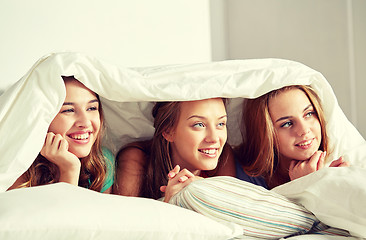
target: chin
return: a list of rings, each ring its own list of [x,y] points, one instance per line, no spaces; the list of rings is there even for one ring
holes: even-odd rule
[[[313,154],[311,154],[311,155],[303,157],[303,158],[296,159],[296,160],[301,161],[307,161],[311,159],[309,158],[311,158]]]
[[[207,165],[203,167],[202,167],[201,171],[202,170],[208,171],[213,170],[217,167],[217,163],[215,164],[213,164]]]
[[[90,151],[74,151],[70,150],[71,154],[72,153],[79,158],[83,158],[88,156],[90,153]]]

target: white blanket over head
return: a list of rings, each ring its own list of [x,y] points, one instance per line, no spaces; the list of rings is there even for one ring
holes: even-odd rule
[[[101,96],[102,103],[105,113],[107,129],[105,143],[111,150],[116,151],[123,145],[134,140],[150,138],[153,133],[151,110],[154,101],[193,100],[217,97],[231,98],[228,108],[229,143],[234,144],[240,143],[239,123],[240,119],[242,98],[253,98],[275,89],[294,84],[311,85],[321,98],[325,114],[333,159],[343,156],[355,166],[366,167],[366,142],[356,129],[347,119],[338,105],[334,92],[322,74],[302,64],[292,61],[276,59],[237,60],[186,65],[163,66],[142,68],[127,68],[106,63],[94,58],[77,53],[57,53],[44,56],[32,67],[26,75],[4,93],[0,98],[0,192],[4,192],[30,166],[42,147],[50,123],[59,110],[65,97],[65,88],[61,76],[73,76]],[[308,187],[322,181],[310,176],[303,180],[310,184],[297,184],[297,189],[300,193],[303,185]],[[334,197],[342,198],[342,179],[333,174],[334,181],[339,181],[339,195]],[[352,179],[353,169],[349,168],[347,178]],[[323,193],[323,201],[327,203],[327,194]],[[365,185],[365,182],[355,182],[354,185]],[[362,169],[353,174],[365,173]],[[286,195],[286,184],[282,193]],[[362,213],[363,221],[366,217],[366,213]]]

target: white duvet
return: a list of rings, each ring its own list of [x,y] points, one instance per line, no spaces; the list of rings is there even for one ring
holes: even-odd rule
[[[48,126],[62,105],[65,94],[62,76],[73,76],[100,95],[105,113],[107,129],[105,143],[114,153],[124,144],[128,142],[151,137],[153,132],[151,110],[154,101],[191,100],[215,97],[231,98],[228,108],[229,120],[229,142],[234,145],[240,143],[239,124],[242,98],[254,98],[274,89],[295,84],[311,85],[322,99],[332,151],[331,158],[335,159],[343,155],[353,167],[341,169],[325,169],[274,189],[275,191],[298,201],[315,214],[324,223],[350,231],[353,236],[366,237],[366,142],[344,115],[338,104],[332,88],[322,74],[302,64],[292,61],[277,59],[241,60],[185,65],[164,66],[140,68],[128,68],[103,62],[97,59],[77,53],[59,53],[48,55],[42,58],[30,69],[26,75],[4,93],[0,97],[0,201],[6,201],[6,189],[30,166],[42,147]],[[16,190],[21,198],[22,190]]]

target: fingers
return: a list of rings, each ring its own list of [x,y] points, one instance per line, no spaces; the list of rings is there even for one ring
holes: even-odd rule
[[[169,180],[167,186],[162,186],[161,185],[160,190],[163,190],[165,194],[164,201],[165,202],[169,202],[171,198],[195,180],[194,176],[190,178],[183,182],[178,181],[178,179],[174,178]]]
[[[178,165],[176,165],[168,174],[169,179],[173,178],[178,174],[180,170],[180,166]]]
[[[322,161],[322,153],[324,152],[320,151],[316,151],[311,157],[309,161],[308,160],[309,165],[308,163],[308,169],[313,172],[319,169],[318,167],[319,167],[319,161],[320,162]],[[323,159],[323,163],[320,163],[320,164],[324,166],[324,159]]]
[[[295,167],[296,165],[299,161],[293,160],[290,162],[289,171],[292,171]]]
[[[350,165],[350,164],[347,160],[346,162],[342,156],[338,159],[333,161],[332,162],[329,166],[330,167],[349,167]]]
[[[161,186],[160,189],[160,191],[164,193],[166,190],[167,186]]]
[[[81,164],[79,158],[74,154],[68,151],[69,145],[66,139],[64,139],[62,135],[49,132],[46,136],[45,142],[40,152],[40,154],[44,157],[49,161],[55,163],[59,167],[60,171],[67,171],[70,169],[79,169]]]
[[[338,167],[341,163],[342,165],[343,159],[341,156],[339,159],[332,161],[330,165],[328,166],[331,167]]]
[[[185,169],[184,169],[177,174],[178,180],[178,181],[182,183],[189,179],[190,178],[194,177],[195,175],[190,172],[189,170]]]
[[[190,170],[184,169],[177,173],[174,171],[176,168],[178,166],[177,170],[178,169],[179,171],[179,167],[178,164],[171,172],[170,171],[168,175],[169,179],[169,182],[178,182],[182,183],[186,182],[189,178],[196,176],[189,171]]]
[[[325,151],[323,152],[322,152],[318,162],[317,165],[317,170],[322,169],[324,166],[325,165],[326,151]]]
[[[180,167],[177,165],[173,170],[168,173],[168,178],[169,178],[167,186],[162,186],[160,187],[160,191],[165,193],[165,196],[164,201],[168,203],[172,196],[179,192],[193,181],[195,180],[195,175],[188,170],[184,169],[180,171]]]
[[[180,170],[180,166],[178,165],[176,165],[173,170],[171,170],[168,174],[169,181],[168,184],[171,185],[179,183],[184,183],[189,179],[194,177],[196,176],[189,171],[190,170],[184,169],[181,172]],[[161,186],[160,189],[161,192],[166,192],[166,190],[167,186]]]
[[[351,164],[347,161],[344,161],[344,162],[337,166],[338,167],[349,167],[350,165]]]
[[[175,178],[179,181],[181,182],[185,182],[188,178],[193,177],[194,177],[194,173],[193,175],[189,170],[185,169],[184,168],[181,172],[180,170],[180,166],[178,165],[176,165],[168,174],[168,178],[171,179]]]
[[[59,134],[55,134],[51,132],[48,132],[46,136],[45,142],[42,149],[41,150],[41,155],[45,156],[45,157],[54,155],[60,150],[67,150],[68,148],[68,142]]]
[[[339,167],[350,167],[351,166],[350,162],[346,161],[342,163]]]
[[[289,174],[290,180],[293,180],[298,178],[302,176],[301,172],[304,167],[303,166],[305,161],[300,161],[294,160],[290,162],[289,170]]]
[[[313,154],[309,160],[300,161],[296,161],[296,160],[291,161],[289,169],[289,176],[291,180],[293,180],[302,177],[318,170],[319,169],[324,167],[325,158],[325,154],[321,151],[318,151]]]

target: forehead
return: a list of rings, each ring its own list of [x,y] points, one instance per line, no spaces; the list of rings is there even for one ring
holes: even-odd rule
[[[289,89],[278,94],[269,100],[268,107],[269,105],[269,111],[271,115],[276,115],[274,116],[283,115],[287,115],[287,114],[291,115],[298,112],[301,112],[311,103],[307,96],[302,90],[298,89]]]
[[[76,80],[66,80],[65,83],[66,93],[66,97],[65,101],[73,101],[71,100],[78,101],[89,101],[96,98],[96,94],[92,91],[86,87],[80,82]]]
[[[219,117],[226,115],[226,111],[225,106],[221,98],[216,98],[214,99],[207,99],[203,100],[193,101],[182,102],[180,106],[181,110],[180,113],[181,111],[180,117],[183,118],[187,118],[193,115],[203,116],[205,117],[206,116],[219,115]]]

